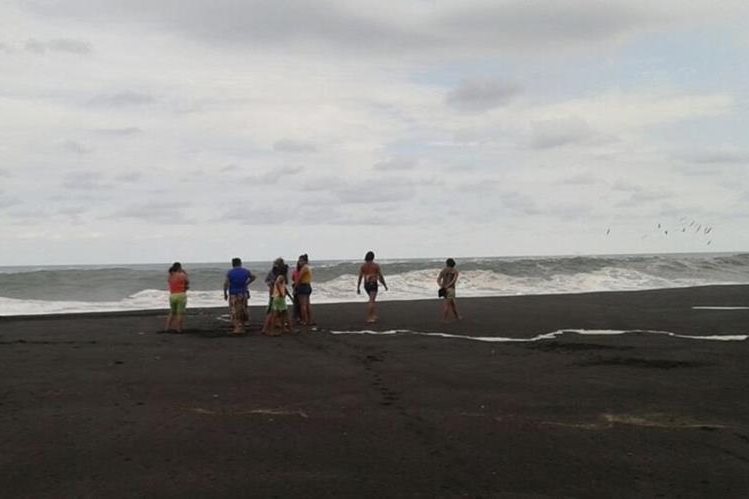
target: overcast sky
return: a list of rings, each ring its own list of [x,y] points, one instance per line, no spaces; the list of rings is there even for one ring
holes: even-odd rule
[[[312,258],[358,258],[373,248],[381,258],[749,250],[749,4],[745,0],[571,1],[497,0],[353,0],[6,0],[0,6],[0,265],[190,261],[223,261],[237,255],[253,261],[308,252]]]

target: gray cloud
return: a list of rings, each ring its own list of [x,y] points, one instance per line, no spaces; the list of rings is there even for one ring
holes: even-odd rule
[[[273,146],[273,149],[278,152],[293,153],[305,153],[316,152],[317,148],[313,143],[285,139],[277,141]]]
[[[190,204],[186,202],[163,202],[153,201],[136,205],[132,205],[114,212],[106,218],[115,219],[132,219],[161,224],[193,224],[196,222],[191,218],[186,216],[186,212],[189,208]]]
[[[79,142],[72,140],[65,140],[61,145],[62,149],[68,152],[73,153],[79,155],[83,155],[91,153],[91,149]]]
[[[84,41],[72,39],[63,38],[61,39],[54,39],[47,41],[43,41],[32,39],[27,40],[24,46],[26,51],[39,54],[43,54],[48,51],[53,52],[58,52],[82,55],[86,55],[92,53],[93,49],[90,43]]]
[[[628,192],[642,192],[644,188],[643,187],[621,179],[617,179],[611,186],[611,189],[615,191]]]
[[[346,3],[327,0],[312,2],[301,0],[215,0],[209,5],[199,2],[184,2],[180,0],[154,0],[146,2],[134,2],[127,0],[116,0],[92,3],[85,0],[70,0],[62,3],[31,0],[25,3],[26,7],[41,15],[50,15],[97,21],[116,19],[120,22],[127,19],[142,26],[158,25],[160,29],[169,27],[191,37],[198,36],[212,43],[238,43],[276,47],[285,45],[305,46],[331,43],[340,48],[359,51],[393,51],[405,46],[424,43],[425,35],[400,27],[395,23],[383,21],[367,15],[367,9],[356,9]]]
[[[339,188],[340,180],[329,187],[333,192],[340,202],[353,204],[370,203],[383,203],[403,201],[412,197],[415,191],[415,187],[413,182],[407,179],[397,178],[375,178],[371,179],[362,179],[357,182],[351,182]]]
[[[277,184],[286,177],[295,175],[303,171],[302,166],[283,166],[271,169],[263,173],[245,177],[244,181],[252,185],[273,185]]]
[[[749,151],[745,151],[736,149],[718,149],[714,150],[697,151],[690,153],[677,156],[678,158],[691,163],[702,165],[745,164],[749,164]]]
[[[129,173],[125,173],[117,176],[116,175],[115,180],[119,182],[130,183],[135,183],[143,179],[143,174],[136,172]]]
[[[105,136],[112,137],[126,137],[136,135],[143,133],[143,130],[137,127],[125,127],[121,128],[106,128],[98,129],[94,130],[94,133]]]
[[[473,80],[465,80],[456,88],[450,91],[446,96],[446,103],[455,109],[465,112],[481,112],[507,104],[512,98],[520,92],[520,88],[514,84],[488,79],[475,79]]]
[[[626,4],[594,3],[583,0],[560,2],[531,2],[516,0],[495,4],[483,2],[461,4],[457,7],[432,4],[430,9],[417,14],[395,8],[389,13],[384,7],[375,15],[370,14],[370,9],[335,0],[214,0],[209,8],[205,3],[173,0],[90,2],[86,0],[71,0],[60,2],[29,0],[23,6],[43,16],[63,16],[91,22],[115,19],[119,22],[129,20],[141,26],[169,27],[191,37],[198,36],[212,43],[236,43],[275,48],[284,47],[334,46],[337,54],[344,52],[376,52],[401,55],[418,52],[444,55],[445,51],[499,52],[524,48],[536,50],[558,50],[568,46],[580,47],[617,39],[636,31],[669,21],[657,17],[651,10]],[[409,15],[421,15],[418,29],[402,20]]]
[[[334,186],[340,183],[340,179],[327,176],[315,176],[311,178],[305,178],[299,187],[301,191],[313,193],[316,192],[327,192]]]
[[[583,142],[589,139],[593,136],[593,132],[586,121],[580,118],[570,117],[571,118],[537,121],[532,123],[531,147],[534,149],[549,149],[571,144]]]
[[[541,213],[541,212],[536,203],[531,197],[525,194],[517,192],[504,192],[500,194],[500,201],[503,207],[509,210],[529,215],[535,215]]]
[[[0,209],[3,209],[18,205],[22,202],[19,199],[13,196],[10,196],[4,192],[0,192]]]
[[[96,107],[116,108],[127,107],[133,107],[149,105],[155,102],[156,99],[152,96],[134,91],[126,91],[112,94],[100,95],[95,97],[89,101],[89,105]]]
[[[242,205],[237,205],[232,208],[227,210],[219,217],[213,221],[220,223],[232,222],[247,226],[256,226],[279,225],[296,219],[297,209],[291,206],[285,206],[281,209],[274,209],[263,206],[263,207]]]
[[[83,191],[104,190],[114,188],[110,183],[106,182],[102,174],[96,171],[78,171],[73,173],[67,174],[64,178],[62,185],[65,189]]]
[[[559,184],[564,185],[578,186],[579,185],[593,185],[601,181],[594,175],[590,173],[580,173],[578,174],[569,176],[564,178],[559,181]]]
[[[649,191],[642,191],[640,192],[635,192],[631,194],[625,199],[616,203],[616,207],[635,207],[647,204],[665,201],[673,195],[665,192]]]
[[[0,177],[4,177],[7,178],[11,177],[11,173],[8,171],[4,169],[0,168]]]
[[[581,0],[571,0],[563,2],[538,2],[516,1],[465,6],[461,10],[450,12],[443,17],[439,24],[456,37],[463,35],[470,44],[493,45],[508,48],[560,49],[565,45],[575,46],[615,39],[638,29],[646,28],[660,21],[650,12],[626,4],[598,3]]]
[[[385,171],[401,171],[414,169],[418,164],[418,160],[414,158],[404,157],[393,157],[375,163],[372,167],[376,170]]]
[[[572,219],[579,219],[584,218],[592,213],[593,209],[589,205],[581,203],[563,203],[561,204],[554,204],[548,207],[546,211],[550,214],[559,219],[563,219],[567,220]]]

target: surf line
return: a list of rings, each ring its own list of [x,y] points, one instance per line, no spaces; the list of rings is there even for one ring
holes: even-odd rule
[[[749,310],[749,306],[693,306],[692,309],[697,310]]]
[[[640,333],[664,335],[676,338],[696,340],[729,341],[746,341],[749,335],[737,335],[733,334],[698,336],[684,335],[666,331],[640,330],[602,330],[566,329],[537,335],[530,338],[486,337],[478,337],[445,333],[435,333],[421,332],[403,329],[399,330],[377,331],[370,330],[350,331],[328,331],[333,335],[356,334],[381,335],[390,335],[405,334],[467,340],[493,343],[532,342],[554,339],[566,334],[572,334],[598,336],[607,336]]]

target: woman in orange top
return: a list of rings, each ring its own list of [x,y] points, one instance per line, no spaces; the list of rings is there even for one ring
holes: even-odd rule
[[[297,265],[298,269],[296,278],[294,281],[294,291],[299,304],[300,314],[300,322],[304,325],[313,325],[310,303],[310,296],[312,292],[312,274],[307,253],[299,256]]]
[[[170,311],[167,318],[165,330],[169,331],[173,330],[179,333],[183,332],[182,331],[187,300],[186,292],[189,288],[189,279],[187,274],[182,268],[181,263],[176,262],[169,268],[169,273],[168,282],[170,294]]]

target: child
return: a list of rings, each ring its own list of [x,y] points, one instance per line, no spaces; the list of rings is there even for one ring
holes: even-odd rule
[[[170,294],[169,300],[170,304],[170,310],[166,322],[165,330],[181,333],[184,325],[184,317],[187,301],[186,291],[189,289],[189,279],[187,274],[183,269],[180,262],[176,262],[169,268],[168,275],[168,282]]]
[[[266,321],[266,329],[269,335],[274,336],[279,335],[275,331],[277,325],[286,332],[290,332],[292,326],[293,326],[291,318],[289,317],[286,299],[287,296],[291,297],[286,284],[286,279],[284,275],[278,275],[273,286],[271,293],[271,311]]]
[[[446,265],[439,274],[437,281],[440,291],[439,296],[444,297],[443,311],[442,318],[443,322],[447,322],[450,312],[452,312],[456,320],[462,319],[458,312],[455,300],[455,287],[459,274],[455,267],[456,263],[454,259],[448,258],[446,261]]]

